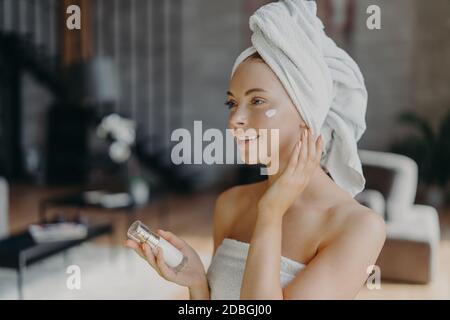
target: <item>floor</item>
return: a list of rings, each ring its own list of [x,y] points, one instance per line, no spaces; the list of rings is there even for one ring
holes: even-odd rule
[[[209,193],[205,192],[189,196],[171,195],[138,210],[133,218],[141,220],[151,228],[160,228],[170,230],[185,240],[196,250],[203,253],[211,253],[213,245],[212,240],[212,213],[216,192]],[[370,290],[364,287],[358,295],[357,299],[450,299],[450,209],[440,211],[441,231],[441,238],[437,278],[430,285],[416,285],[382,282],[380,290]],[[54,189],[33,187],[25,185],[13,185],[11,189],[10,220],[10,231],[13,232],[24,229],[28,224],[38,222],[38,203],[43,198],[73,191],[73,188],[58,188]],[[111,220],[115,230],[114,241],[117,245],[123,245],[130,220],[127,216],[120,212],[107,212],[95,210],[83,211],[82,216],[91,221]],[[75,210],[57,209],[49,211],[49,215],[63,213],[69,216],[75,214]],[[188,299],[187,293],[172,298],[177,299]],[[100,243],[110,244],[110,240],[106,238],[96,241]]]

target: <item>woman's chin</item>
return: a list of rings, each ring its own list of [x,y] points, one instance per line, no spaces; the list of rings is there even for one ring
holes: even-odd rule
[[[240,158],[244,164],[249,165],[255,165],[259,163],[258,158],[259,157],[255,154],[246,152],[244,153],[240,153]]]
[[[240,158],[244,164],[249,165],[258,165],[256,164],[266,165],[270,162],[269,161],[265,159],[261,159],[257,154],[248,153],[242,154],[244,153],[240,153]]]

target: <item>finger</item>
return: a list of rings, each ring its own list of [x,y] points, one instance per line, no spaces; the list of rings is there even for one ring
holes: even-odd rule
[[[308,154],[304,170],[308,172],[310,172],[315,166],[316,151],[314,137],[311,131],[310,132],[309,130],[307,139],[308,141]]]
[[[293,172],[297,166],[299,153],[300,151],[300,147],[301,141],[297,141],[295,145],[293,150],[288,164],[287,169],[289,172]]]
[[[125,241],[125,246],[126,246],[132,249],[136,249],[139,248],[139,244],[135,241],[129,239]]]
[[[139,256],[145,260],[146,260],[146,258],[141,246],[141,245],[136,242],[132,240],[127,240],[125,244],[125,246],[126,246],[134,250]]]
[[[186,242],[172,233],[172,232],[161,230],[163,229],[158,229],[157,232],[166,240],[172,244],[178,249],[182,249],[186,246]]]
[[[296,170],[299,171],[299,170],[303,170],[304,166],[305,166],[308,154],[307,144],[308,134],[308,129],[305,129],[302,134],[302,141],[297,168]]]
[[[143,244],[143,251],[145,255],[145,257],[149,264],[159,273],[160,273],[160,271],[157,265],[155,257],[151,248],[147,243]]]
[[[311,144],[315,147],[309,150],[313,150],[310,152],[315,152],[312,154],[310,154],[310,158],[308,159],[308,163],[305,169],[305,171],[309,172],[311,175],[312,173],[320,162],[321,157],[320,142],[320,138],[321,137],[317,138],[315,142],[311,140]],[[316,146],[316,145],[319,145],[317,149]]]
[[[316,160],[319,164],[322,156],[323,142],[323,140],[322,135],[319,135],[319,136],[316,141]]]
[[[163,255],[163,249],[162,251],[160,247],[157,248],[156,262],[163,276],[167,278],[172,278],[177,275],[176,274],[174,270],[172,269],[165,263]]]
[[[315,160],[316,152],[315,143],[315,139],[311,131],[310,131],[308,135],[308,162],[312,162]]]

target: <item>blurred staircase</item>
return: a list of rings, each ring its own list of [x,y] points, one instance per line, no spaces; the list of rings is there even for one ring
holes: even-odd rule
[[[24,172],[23,168],[24,164],[23,154],[21,146],[22,138],[21,124],[22,120],[22,79],[25,72],[33,77],[42,87],[47,89],[57,99],[61,98],[66,92],[64,87],[60,61],[57,48],[58,38],[56,22],[58,9],[61,1],[55,0],[0,0],[0,174],[11,179],[21,178]]]
[[[61,81],[63,73],[58,57],[50,55],[43,45],[38,46],[33,43],[30,35],[22,35],[14,33],[7,33],[0,31],[0,57],[3,61],[2,62],[10,65],[20,72],[27,72],[33,76],[39,83],[50,91],[54,96],[59,97],[65,93],[64,85]]]

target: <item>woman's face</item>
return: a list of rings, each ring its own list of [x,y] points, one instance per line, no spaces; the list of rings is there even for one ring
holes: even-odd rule
[[[278,78],[265,62],[259,59],[250,59],[241,63],[236,70],[231,80],[226,103],[230,111],[228,125],[230,129],[234,129],[234,134],[239,146],[241,158],[245,163],[250,164],[260,163],[266,165],[270,162],[270,156],[274,153],[274,148],[278,148],[277,152],[281,157],[286,154],[290,154],[294,145],[299,140],[301,127],[305,124]],[[278,141],[271,133],[273,129],[277,129],[279,134]],[[258,146],[265,148],[264,152],[258,152]],[[263,134],[265,130],[261,129],[266,129],[267,134]]]

